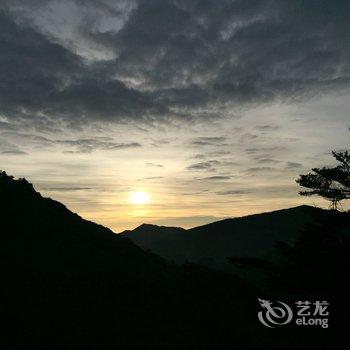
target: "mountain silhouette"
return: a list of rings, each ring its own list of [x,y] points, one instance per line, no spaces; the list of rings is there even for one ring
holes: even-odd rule
[[[122,235],[131,239],[138,245],[176,263],[193,262],[199,262],[212,267],[224,268],[229,266],[226,258],[234,255],[254,257],[265,257],[271,253],[277,241],[292,243],[298,238],[302,229],[307,225],[313,222],[317,222],[324,214],[325,210],[309,206],[303,205],[297,207],[265,213],[220,221],[186,230],[181,228],[168,227],[143,224],[134,230],[121,232]]]
[[[0,254],[2,259],[0,296],[1,300],[1,317],[6,325],[3,329],[1,342],[4,349],[108,349],[112,348],[127,349],[143,348],[190,349],[211,349],[233,343],[245,344],[251,330],[258,327],[249,318],[255,319],[255,290],[246,283],[235,277],[216,273],[195,265],[178,267],[153,254],[144,251],[129,240],[100,225],[85,220],[70,211],[63,205],[51,199],[45,198],[35,191],[32,185],[23,179],[16,180],[0,171],[0,212],[1,230]],[[241,322],[248,324],[244,329],[238,326]]]
[[[1,261],[0,316],[3,321],[1,347],[6,350],[41,349],[59,350],[88,349],[95,350],[120,349],[124,350],[135,349],[222,349],[230,347],[238,349],[300,349],[319,344],[326,344],[328,335],[322,331],[305,332],[292,326],[273,332],[260,324],[257,318],[258,298],[263,295],[260,290],[235,275],[209,269],[196,264],[176,265],[154,254],[140,248],[124,235],[117,235],[107,228],[83,219],[58,202],[41,196],[27,180],[21,178],[17,180],[0,171],[0,253]],[[143,225],[138,231],[169,235],[188,234],[184,230],[177,228],[166,228]],[[213,225],[208,225],[209,232],[214,232]],[[201,227],[192,232],[199,235]]]

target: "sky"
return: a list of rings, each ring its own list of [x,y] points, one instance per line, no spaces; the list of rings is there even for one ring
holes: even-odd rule
[[[313,167],[334,165],[330,151],[348,149],[349,140],[350,80],[350,2],[343,0],[113,0],[25,0],[2,0],[0,4],[0,169],[17,177],[26,177],[44,195],[60,201],[83,217],[105,225],[118,232],[146,223],[186,227],[193,227],[217,220],[306,204],[327,207],[327,202],[313,197],[300,197],[295,179]],[[146,193],[150,200],[141,204],[134,200],[135,192]]]

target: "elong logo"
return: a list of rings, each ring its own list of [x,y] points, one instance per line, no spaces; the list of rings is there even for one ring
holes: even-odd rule
[[[273,325],[284,325],[289,323],[292,319],[293,313],[290,307],[286,304],[280,301],[276,301],[280,306],[273,306],[271,301],[266,300],[258,299],[261,305],[264,310],[258,313],[258,317],[261,323],[266,326],[270,328],[274,328]]]
[[[298,309],[295,314],[300,317],[295,318],[295,324],[298,326],[320,326],[323,328],[328,328],[328,320],[329,312],[327,311],[329,304],[327,301],[316,301],[313,303],[309,301],[298,301],[294,304]],[[258,319],[265,327],[273,328],[276,326],[286,325],[292,322],[293,318],[293,313],[292,308],[285,303],[280,301],[271,302],[271,301],[258,298],[259,303],[263,310],[258,312]]]

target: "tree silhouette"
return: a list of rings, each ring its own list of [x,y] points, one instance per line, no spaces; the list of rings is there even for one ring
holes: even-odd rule
[[[264,258],[232,257],[228,258],[229,261],[237,266],[244,268],[257,268],[261,270],[272,272],[272,277],[268,277],[272,290],[283,290],[294,293],[299,293],[307,291],[310,295],[314,295],[319,292],[325,295],[344,293],[344,281],[348,280],[350,271],[350,217],[349,213],[328,211],[324,213],[323,218],[315,217],[315,222],[307,225],[301,230],[300,235],[294,243],[276,242],[274,249],[274,253],[268,259]],[[350,285],[347,284],[347,292],[348,294]]]
[[[301,191],[298,193],[303,196],[308,196],[317,195],[322,197],[331,202],[330,208],[334,210],[338,209],[340,201],[350,198],[350,153],[347,151],[337,152],[332,150],[332,155],[340,165],[333,167],[313,168],[311,173],[301,175],[296,181],[299,185],[308,189],[309,190]]]

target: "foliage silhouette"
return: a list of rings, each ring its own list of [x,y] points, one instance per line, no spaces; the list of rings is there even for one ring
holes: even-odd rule
[[[331,209],[337,210],[340,201],[350,198],[350,155],[348,151],[338,152],[333,151],[332,154],[336,161],[340,163],[338,166],[333,167],[313,168],[311,173],[301,175],[296,181],[299,185],[308,189],[308,190],[298,192],[303,196],[308,196],[317,195],[322,197],[331,202]]]
[[[292,302],[299,300],[324,300],[329,302],[331,306],[330,319],[332,328],[326,335],[321,331],[316,337],[313,330],[308,334],[310,347],[330,345],[344,337],[349,321],[350,310],[348,300],[350,293],[350,214],[329,210],[318,223],[309,224],[303,229],[299,239],[293,245],[282,242],[276,243],[273,259],[254,259],[243,257],[230,257],[228,261],[242,268],[258,270],[265,286],[264,293],[270,298],[283,298]]]

